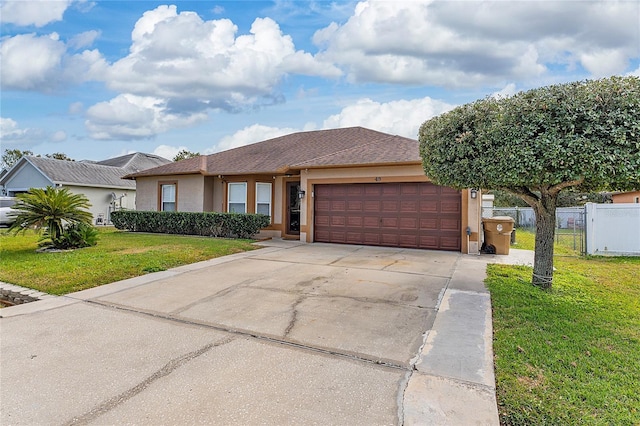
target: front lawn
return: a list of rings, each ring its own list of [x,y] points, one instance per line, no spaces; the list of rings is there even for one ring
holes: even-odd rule
[[[51,294],[61,295],[145,274],[243,251],[255,249],[251,241],[157,234],[143,234],[118,231],[112,228],[101,228],[97,246],[67,252],[49,253],[36,253],[38,236],[30,232],[24,235],[12,236],[3,231],[0,235],[0,281],[31,288]]]
[[[490,264],[486,283],[491,293],[493,311],[494,345],[498,406],[502,425],[640,425],[640,282],[640,258],[572,257],[560,256],[555,258],[556,269],[552,291],[544,291],[530,285],[531,268]]]

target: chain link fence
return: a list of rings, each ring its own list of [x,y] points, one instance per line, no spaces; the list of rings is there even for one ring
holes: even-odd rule
[[[586,211],[585,207],[568,207],[556,209],[556,242],[572,249],[582,254],[586,254],[586,234],[585,230],[586,216]],[[523,228],[535,232],[535,215],[532,208],[528,207],[489,207],[483,209],[483,217],[509,216],[514,219],[516,228]]]

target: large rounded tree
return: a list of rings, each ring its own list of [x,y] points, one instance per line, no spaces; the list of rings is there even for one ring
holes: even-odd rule
[[[420,150],[426,174],[439,184],[462,188],[502,189],[519,196],[533,208],[536,216],[536,236],[533,284],[545,288],[551,287],[553,274],[553,244],[555,232],[555,212],[560,192],[569,188],[585,191],[606,190],[626,190],[640,187],[640,79],[636,77],[613,77],[605,79],[548,86],[520,93],[508,98],[498,99],[489,98],[464,105],[424,123],[420,130]]]

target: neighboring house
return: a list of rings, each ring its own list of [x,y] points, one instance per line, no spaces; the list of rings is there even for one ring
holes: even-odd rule
[[[297,239],[306,242],[324,242],[436,249],[478,253],[478,235],[481,207],[479,193],[466,190],[460,191],[431,184],[423,171],[418,141],[358,127],[296,133],[206,156],[192,158],[125,176],[136,181],[138,210],[168,211],[265,213],[271,216],[271,225],[262,231],[260,235]]]
[[[19,193],[26,192],[31,188],[43,188],[50,186],[68,188],[70,192],[85,195],[91,204],[90,211],[94,217],[94,224],[105,224],[109,222],[110,214],[113,210],[122,208],[135,209],[135,183],[121,178],[125,175],[166,164],[172,161],[154,155],[141,153],[135,153],[98,162],[82,161],[70,161],[30,156],[24,156],[10,169],[0,177],[0,185],[4,193],[9,196],[14,196]]]
[[[616,193],[612,193],[612,203],[640,203],[640,189],[635,191]]]

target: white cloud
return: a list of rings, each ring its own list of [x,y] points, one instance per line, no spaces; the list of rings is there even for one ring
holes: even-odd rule
[[[625,69],[628,62],[628,58],[624,51],[620,50],[600,50],[593,52],[585,52],[580,57],[580,61],[585,68],[595,77],[607,77],[618,73]]]
[[[4,22],[14,24],[21,26],[28,26],[33,25],[37,27],[41,27],[52,22],[61,21],[64,13],[73,1],[71,0],[58,0],[54,1],[44,0],[39,1],[29,0],[4,0],[0,8],[0,13]]]
[[[161,6],[145,12],[136,23],[131,35],[132,42],[127,56],[113,63],[104,75],[108,87],[123,94],[112,100],[95,105],[88,110],[87,128],[93,137],[101,139],[128,139],[147,138],[174,128],[192,125],[204,119],[208,110],[238,111],[284,101],[277,88],[283,78],[290,73],[330,77],[340,76],[340,71],[332,65],[319,62],[311,54],[295,49],[291,36],[283,34],[277,23],[269,18],[256,18],[248,34],[238,35],[238,27],[228,19],[204,21],[194,12],[177,12],[177,6]],[[99,67],[92,75],[102,75]],[[116,112],[121,106],[125,112]]]
[[[106,69],[106,62],[100,53],[96,50],[86,50],[78,54],[68,55],[65,43],[59,39],[59,35],[55,32],[47,35],[23,34],[3,39],[0,46],[0,61],[2,65],[0,72],[2,89],[33,90],[48,92],[71,83],[75,84],[94,79],[99,79]]]
[[[237,35],[238,29],[229,19],[204,21],[194,12],[177,12],[176,6],[160,6],[153,10],[145,12],[137,22],[133,31],[129,55],[113,64],[108,74],[107,83],[110,88],[125,93],[166,98],[172,104],[179,100],[188,100],[191,108],[214,108],[233,110],[261,103],[273,103],[277,98],[276,87],[284,76],[290,72],[327,76],[337,76],[341,72],[331,65],[321,63],[308,53],[296,50],[291,37],[282,33],[278,24],[269,18],[258,18],[253,22],[249,34]]]
[[[189,149],[184,146],[174,147],[167,145],[160,145],[155,148],[152,154],[168,159],[172,159],[180,152],[184,150],[189,151]]]
[[[94,42],[100,35],[100,32],[95,30],[91,30],[76,35],[71,38],[68,43],[68,46],[75,49],[79,49],[91,46]]]
[[[73,115],[77,115],[82,113],[84,109],[84,106],[82,102],[74,102],[69,105],[69,113]]]
[[[20,149],[23,149],[51,140],[55,141],[55,137],[59,136],[58,131],[50,135],[44,130],[36,128],[24,127],[19,126],[17,121],[10,118],[0,117],[0,139],[3,149],[7,147],[16,147]]]
[[[232,135],[223,137],[216,145],[204,151],[205,154],[209,154],[243,146],[300,131],[299,129],[289,128],[283,128],[271,127],[258,124],[243,128]]]
[[[502,89],[491,94],[491,97],[498,99],[502,98],[506,98],[514,95],[518,92],[517,91],[515,83],[509,83]]]
[[[55,32],[47,36],[37,36],[33,34],[18,35],[3,40],[0,49],[2,86],[10,89],[14,88],[27,90],[51,86],[53,81],[58,80],[63,56],[65,52],[65,47]]]
[[[85,124],[92,138],[105,140],[110,139],[146,139],[174,128],[190,127],[207,119],[207,114],[202,112],[180,114],[171,112],[167,106],[167,102],[161,99],[152,97],[144,97],[128,94],[122,94],[107,102],[102,102],[92,106],[87,111]]]
[[[640,2],[592,2],[588,1],[544,2],[438,2],[426,1],[363,1],[358,4],[349,20],[341,25],[334,23],[315,32],[313,41],[322,50],[315,58],[332,61],[346,71],[350,81],[442,85],[453,87],[472,87],[501,84],[506,80],[536,78],[545,75],[550,67],[565,66],[568,70],[579,64],[593,75],[598,76],[624,72],[630,58],[638,57],[637,33]]]
[[[626,74],[628,76],[633,76],[640,77],[640,67],[639,65],[637,69]]]
[[[62,142],[66,140],[67,139],[67,135],[66,132],[62,131],[55,131],[51,136],[51,141],[54,142]]]
[[[423,122],[435,116],[452,109],[453,105],[427,97],[421,99],[393,101],[386,103],[379,103],[369,99],[362,99],[351,105],[344,107],[341,112],[326,119],[323,124],[323,128],[334,128],[360,126],[387,133],[413,138],[417,138],[418,131]]]
[[[419,128],[423,122],[437,115],[450,110],[456,106],[427,97],[421,99],[403,100],[381,103],[368,99],[361,99],[350,105],[345,106],[340,112],[325,119],[322,126],[323,129],[360,126],[383,132],[416,139]],[[223,137],[216,145],[204,151],[204,154],[210,154],[234,148],[301,131],[310,131],[318,129],[315,123],[307,123],[301,128],[281,128],[255,124],[244,128],[231,135]]]

